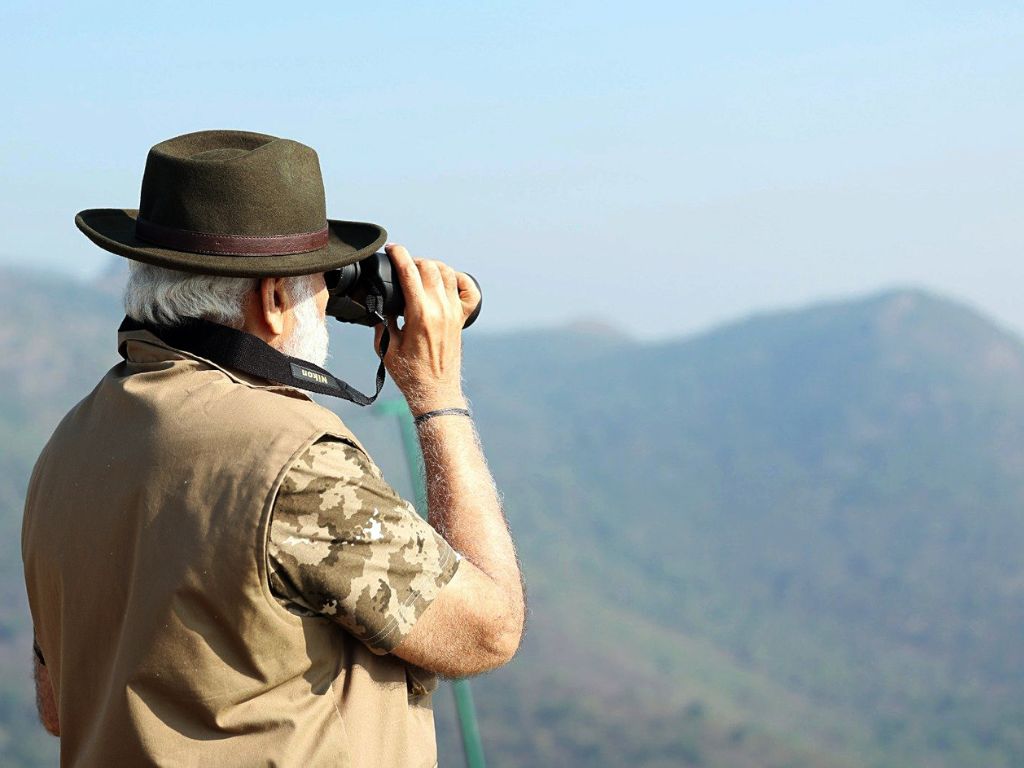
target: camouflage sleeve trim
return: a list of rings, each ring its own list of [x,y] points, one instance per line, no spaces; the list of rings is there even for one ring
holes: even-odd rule
[[[306,616],[326,616],[340,624],[378,654],[389,653],[402,641],[445,584],[454,576],[461,558],[425,520],[384,481],[379,469],[365,453],[347,442],[328,438],[311,446],[287,472],[274,504],[268,540],[268,568],[271,591],[291,612]]]

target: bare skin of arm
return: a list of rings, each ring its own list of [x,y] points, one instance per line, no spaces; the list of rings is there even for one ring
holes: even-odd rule
[[[34,659],[34,675],[36,686],[37,707],[40,719],[44,728],[51,734],[60,737],[60,728],[55,696],[46,666],[40,664],[39,659]]]
[[[464,558],[457,572],[393,653],[408,662],[450,677],[462,677],[493,669],[511,660],[520,645],[525,619],[525,599],[519,565],[494,482],[487,465],[472,420],[461,416],[439,416],[418,427],[427,481],[429,521]],[[390,319],[392,338],[384,362],[415,416],[442,408],[466,408],[461,381],[461,333],[464,322],[481,298],[470,278],[437,261],[413,260],[405,249],[398,245],[388,247],[406,298],[405,324],[399,331],[395,317]]]

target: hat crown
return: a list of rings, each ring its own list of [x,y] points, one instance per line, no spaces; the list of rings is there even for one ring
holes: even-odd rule
[[[201,233],[257,236],[297,234],[322,230],[327,224],[325,195],[318,157],[313,149],[298,142],[262,134],[242,131],[212,130],[182,135],[157,144],[149,152],[143,177],[138,218],[161,226]]]

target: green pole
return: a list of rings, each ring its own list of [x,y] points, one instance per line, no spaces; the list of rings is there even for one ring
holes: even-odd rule
[[[406,403],[401,400],[395,399],[379,402],[374,409],[375,413],[382,416],[392,415],[398,418],[401,429],[403,445],[416,498],[415,505],[420,515],[427,519],[428,505],[419,441],[414,422]],[[452,680],[452,687],[465,755],[468,768],[485,768],[486,764],[469,681],[465,679]]]
[[[465,679],[452,680],[452,689],[459,719],[466,761],[468,768],[485,768],[485,760],[483,747],[480,735],[469,681]]]

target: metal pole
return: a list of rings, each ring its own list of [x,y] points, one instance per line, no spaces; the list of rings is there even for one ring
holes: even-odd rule
[[[463,679],[452,680],[452,689],[459,718],[464,750],[468,768],[485,768],[485,759],[483,747],[479,732],[473,699],[469,680]]]
[[[374,412],[379,415],[392,415],[398,418],[401,429],[403,445],[415,494],[415,505],[420,515],[427,519],[428,505],[419,440],[411,413],[403,400],[395,400],[380,401],[374,408]],[[469,681],[465,679],[452,680],[452,687],[464,750],[467,768],[485,768],[486,764]]]

